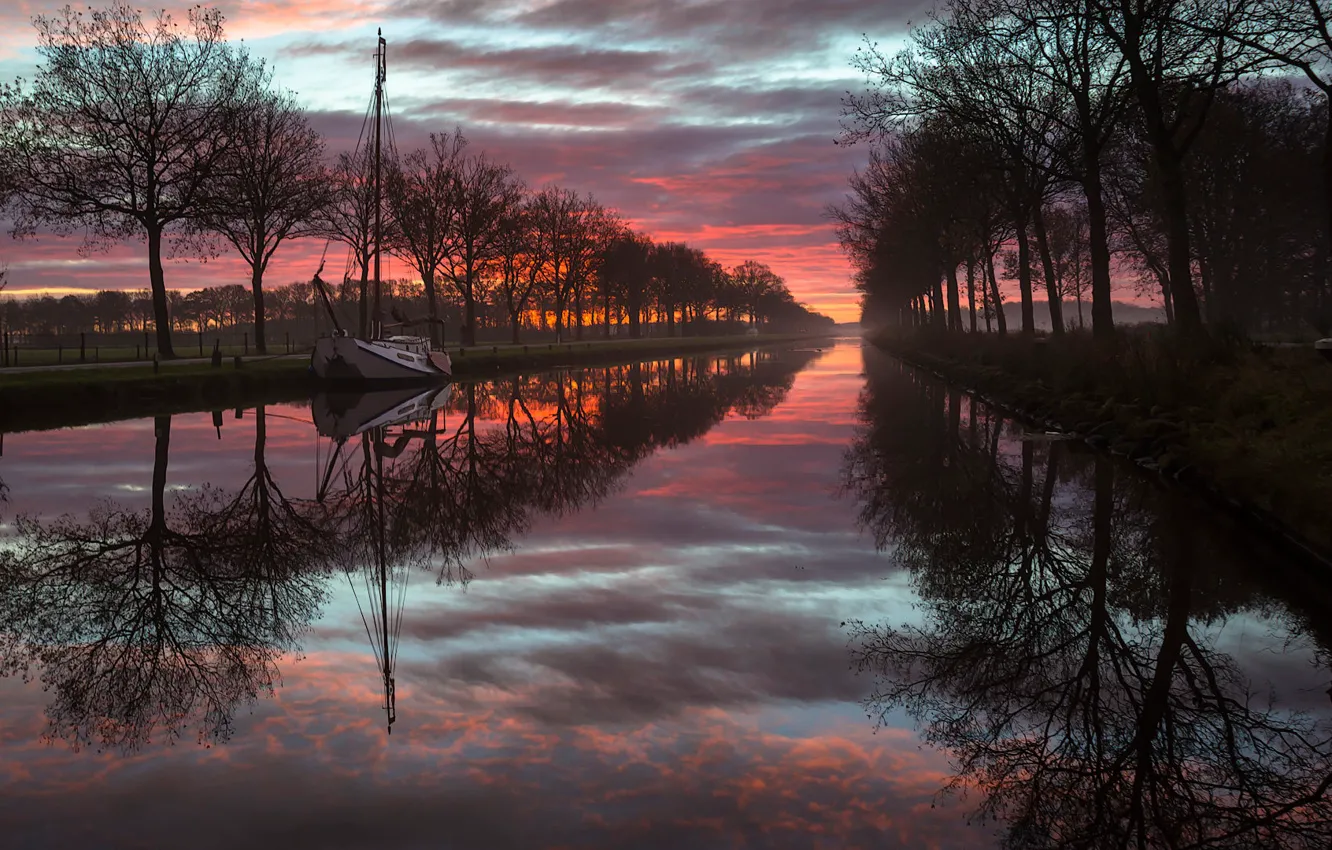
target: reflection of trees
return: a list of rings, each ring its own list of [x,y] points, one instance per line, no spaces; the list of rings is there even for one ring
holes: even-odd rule
[[[393,619],[407,572],[423,566],[442,571],[443,578],[467,578],[466,563],[507,546],[537,518],[607,499],[634,464],[658,447],[676,445],[704,433],[744,400],[758,397],[775,406],[808,358],[789,353],[655,363],[485,382],[460,387],[450,406],[406,427],[368,431],[341,445],[332,477],[321,488],[322,501],[289,499],[271,473],[266,455],[269,413],[256,410],[252,474],[235,489],[204,487],[167,497],[171,417],[157,418],[148,506],[141,509],[106,500],[81,516],[16,519],[12,537],[0,551],[0,673],[37,677],[49,692],[49,735],[74,743],[133,750],[154,739],[174,740],[192,727],[201,742],[227,739],[236,707],[274,689],[279,663],[317,614],[331,567],[341,567],[374,598],[369,621],[392,706]]]
[[[370,505],[383,504],[387,559],[396,564],[432,566],[445,578],[468,577],[464,564],[505,548],[540,515],[557,515],[607,498],[635,463],[658,448],[681,444],[706,433],[738,405],[762,397],[771,410],[790,388],[794,374],[813,356],[793,351],[746,356],[673,360],[459,385],[448,407],[421,421],[360,434],[357,452],[344,445],[334,451],[332,485],[323,495],[323,504],[340,525],[341,550],[352,553],[375,521]],[[382,465],[382,498],[370,489],[378,465]],[[367,563],[372,553],[358,551],[348,562]]]
[[[408,576],[415,567],[436,569],[441,582],[470,581],[469,562],[506,548],[541,515],[557,515],[606,499],[635,463],[659,447],[685,443],[719,423],[733,406],[756,397],[775,407],[790,387],[793,376],[810,358],[790,352],[757,356],[667,361],[460,385],[449,407],[421,415],[418,420],[370,427],[356,437],[338,439],[322,474],[318,500],[337,533],[338,546],[379,667],[389,731],[396,719],[394,663]]]
[[[957,772],[949,787],[983,793],[982,812],[1007,821],[1007,844],[1022,847],[1327,846],[1332,837],[1332,720],[1293,711],[1217,645],[1217,628],[1233,613],[1265,604],[1228,561],[1225,550],[1201,532],[1186,506],[1144,490],[1106,459],[1078,456],[1062,444],[1001,441],[1001,418],[909,372],[873,362],[862,406],[866,425],[847,456],[847,485],[860,501],[862,521],[911,573],[924,603],[923,623],[895,628],[857,625],[853,652],[860,669],[877,673],[879,684],[869,702],[880,715],[902,707],[921,723],[927,741],[951,753]]]
[[[234,708],[273,688],[276,661],[315,614],[319,601],[318,558],[327,549],[316,522],[299,519],[272,483],[262,459],[264,430],[258,430],[255,476],[235,497],[211,490],[166,502],[171,416],[156,418],[150,507],[139,511],[106,500],[81,519],[68,514],[48,521],[19,517],[14,547],[4,557],[0,579],[0,609],[5,623],[4,670],[36,675],[53,695],[47,710],[51,735],[74,742],[132,750],[155,737],[173,739],[192,723],[201,741],[227,738]]]

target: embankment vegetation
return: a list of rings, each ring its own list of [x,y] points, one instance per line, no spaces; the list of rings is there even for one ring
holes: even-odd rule
[[[1082,334],[1024,339],[983,335],[962,337],[923,330],[906,335],[880,332],[874,342],[902,358],[1001,402],[1033,421],[1086,437],[1090,443],[1122,455],[1196,488],[1279,534],[1291,533],[1325,557],[1332,552],[1332,531],[1327,509],[1332,496],[1332,369],[1304,349],[1255,345],[1235,338],[1185,342],[1161,327],[1123,329],[1109,345]]]

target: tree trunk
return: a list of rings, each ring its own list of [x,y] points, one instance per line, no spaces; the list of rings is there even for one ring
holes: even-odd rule
[[[628,305],[630,336],[633,340],[641,338],[641,304],[636,300],[631,297]]]
[[[467,287],[464,292],[464,330],[462,344],[468,346],[474,346],[476,342],[476,323],[477,319],[476,302],[469,275]]]
[[[1063,335],[1064,329],[1061,292],[1056,278],[1042,208],[1038,203],[1033,210],[1033,220],[1038,250],[1041,257],[1043,271],[1046,281],[1047,299],[1053,335]]]
[[[948,290],[947,294],[948,300],[948,326],[951,331],[958,333],[963,331],[961,316],[959,287],[956,264],[952,264],[947,271]]]
[[[1089,246],[1091,261],[1093,338],[1104,340],[1114,337],[1114,329],[1111,297],[1110,253],[1108,242],[1107,216],[1104,202],[1100,166],[1099,153],[1094,149],[1084,151],[1084,176],[1083,187],[1087,203],[1089,226]]]
[[[978,332],[977,321],[975,277],[974,275],[975,269],[975,264],[974,260],[969,258],[966,265],[967,271],[967,282],[969,302],[969,309],[970,331],[973,335]]]
[[[254,312],[254,333],[256,353],[262,355],[266,354],[265,332],[265,309],[262,282],[263,271],[261,263],[257,262],[252,266],[252,289]]]
[[[993,261],[994,257],[993,253],[988,253],[986,261],[986,270],[990,286],[998,334],[1004,337],[1007,333],[1007,327],[1002,296],[998,287]]]
[[[520,335],[521,315],[521,311],[510,311],[510,315],[512,334],[512,343],[517,346],[520,342]]]
[[[1015,215],[1015,220],[1018,248],[1018,269],[1021,304],[1022,334],[1026,336],[1035,335],[1034,312],[1030,262],[1030,246],[1026,229],[1028,216],[1023,212]]]
[[[944,312],[944,299],[942,275],[935,275],[933,287],[930,293],[931,299],[932,319],[931,323],[934,327],[945,328],[947,319]]]
[[[150,282],[156,330],[156,337],[159,356],[167,360],[175,357],[171,336],[170,320],[161,255],[162,232],[160,226],[154,224],[147,227]]]
[[[430,320],[429,325],[429,334],[433,345],[439,345],[438,333],[439,321],[436,284],[433,271],[422,272],[423,285],[427,301],[427,314]]]
[[[1170,294],[1173,301],[1175,322],[1181,333],[1188,337],[1202,332],[1201,310],[1192,284],[1190,241],[1186,191],[1181,161],[1163,142],[1158,148],[1156,159],[1159,174],[1167,241]]]
[[[581,287],[575,290],[574,297],[574,307],[573,311],[575,328],[575,337],[576,341],[582,341],[584,337],[584,329],[583,312],[581,296],[582,292]]]
[[[992,307],[990,289],[986,272],[986,267],[982,266],[980,270],[981,276],[981,291],[982,305],[986,330],[989,334],[992,330]]]

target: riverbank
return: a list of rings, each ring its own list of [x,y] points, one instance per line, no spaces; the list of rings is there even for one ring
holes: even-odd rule
[[[0,433],[82,425],[131,417],[291,401],[315,390],[307,356],[240,358],[227,358],[219,369],[205,362],[163,363],[157,370],[151,365],[95,365],[64,369],[10,370],[0,374]],[[455,381],[571,366],[610,365],[638,360],[823,339],[815,335],[772,335],[692,337],[475,347],[448,349],[454,364]]]
[[[932,372],[1049,429],[1067,432],[1192,488],[1245,521],[1322,561],[1332,561],[1332,368],[1309,349],[1255,347],[1236,341],[1213,341],[1189,347],[1158,331],[1128,331],[1106,348],[1079,334],[1060,339],[884,332],[870,336],[873,343],[909,363]]]

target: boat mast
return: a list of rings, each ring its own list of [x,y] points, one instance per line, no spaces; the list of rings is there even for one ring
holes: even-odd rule
[[[386,42],[382,35],[382,29],[377,31],[378,41],[376,57],[375,114],[374,145],[374,169],[373,174],[375,213],[374,230],[373,291],[372,338],[379,338],[382,332],[381,319],[381,279],[380,262],[382,230],[381,128],[382,124],[383,86],[386,76]]]

